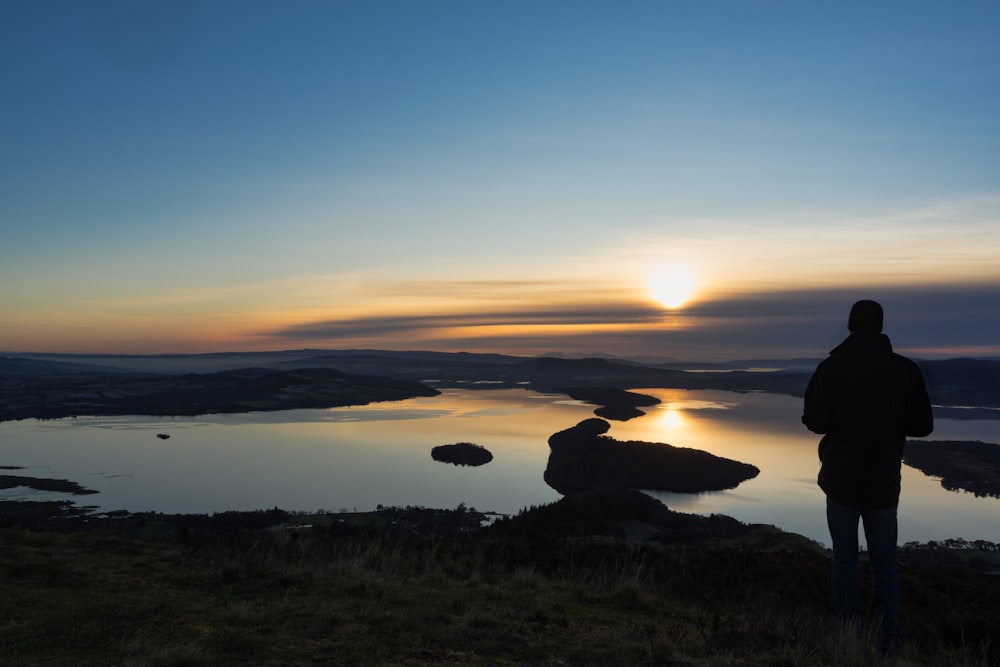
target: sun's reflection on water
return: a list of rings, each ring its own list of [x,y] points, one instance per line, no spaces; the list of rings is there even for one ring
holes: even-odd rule
[[[671,406],[666,406],[660,413],[657,421],[659,426],[664,430],[671,431],[684,427],[685,418],[683,411]]]

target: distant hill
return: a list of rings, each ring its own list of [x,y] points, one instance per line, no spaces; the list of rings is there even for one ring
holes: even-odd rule
[[[956,406],[970,406],[1000,408],[1000,360],[964,358],[945,360],[919,361],[933,403],[937,405]]]
[[[100,373],[115,372],[119,369],[103,365],[63,361],[50,361],[17,356],[0,356],[0,375],[35,375],[69,373]]]
[[[618,358],[548,356],[536,357],[458,352],[369,350],[305,350],[187,355],[51,355],[35,354],[0,357],[0,378],[60,373],[69,374],[141,372],[162,374],[207,373],[254,367],[288,371],[305,368],[326,368],[356,375],[377,376],[425,384],[439,388],[524,388],[549,393],[565,393],[566,389],[600,388],[625,390],[647,388],[710,389],[732,391],[760,391],[802,397],[816,363],[811,360],[746,360],[727,363],[702,364],[690,362],[652,366]],[[1000,359],[960,358],[947,360],[918,361],[924,373],[937,414],[954,418],[1000,418]],[[779,367],[783,370],[757,370]]]
[[[49,419],[83,415],[191,415],[348,406],[439,394],[438,390],[416,382],[377,376],[352,375],[333,369],[314,368],[285,371],[272,369],[246,368],[212,373],[176,375],[129,373],[75,373],[38,375],[0,376],[0,421],[31,418]]]
[[[724,372],[736,370],[754,371],[769,370],[792,371],[807,371],[811,373],[822,359],[820,358],[792,358],[790,359],[737,359],[720,362],[658,361],[650,359],[643,362],[639,359],[630,359],[629,362],[648,366],[681,370],[712,372]]]

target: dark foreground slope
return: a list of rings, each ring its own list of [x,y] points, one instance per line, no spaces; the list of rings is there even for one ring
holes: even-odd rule
[[[624,538],[633,520],[664,528],[687,520],[633,492],[600,491],[525,512],[487,530],[443,534],[433,538],[335,521],[299,530],[246,529],[182,533],[173,538],[146,539],[105,531],[38,531],[13,528],[0,529],[0,664],[9,665],[606,665],[878,665],[865,634],[841,631],[828,606],[829,558],[813,544],[724,520],[695,519],[697,538],[641,545]],[[903,562],[903,622],[907,632],[901,658],[910,665],[997,665],[1000,642],[1000,578],[956,567]]]

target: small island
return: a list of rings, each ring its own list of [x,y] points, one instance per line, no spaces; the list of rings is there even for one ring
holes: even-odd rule
[[[729,489],[757,476],[760,471],[756,466],[716,456],[704,451],[664,444],[634,441],[622,442],[604,435],[610,428],[610,424],[602,419],[592,418],[549,437],[550,455],[544,475],[547,484],[563,495],[601,488],[629,488],[691,493]]]
[[[431,454],[434,460],[455,465],[470,466],[482,466],[493,460],[493,455],[485,447],[472,443],[461,443],[437,446],[432,449]]]
[[[567,394],[573,399],[600,406],[594,412],[597,416],[618,421],[625,421],[642,416],[646,413],[638,408],[652,406],[660,403],[659,398],[612,387],[571,387],[558,390]]]
[[[940,478],[942,487],[950,491],[962,490],[973,493],[978,497],[1000,497],[1000,444],[988,443],[980,441],[933,441],[911,440],[906,443],[903,460],[906,464],[919,470],[926,475]]]

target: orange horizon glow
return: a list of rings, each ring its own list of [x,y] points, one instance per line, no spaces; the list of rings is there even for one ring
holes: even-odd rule
[[[772,305],[797,293],[786,284],[773,293],[761,293],[743,282],[722,280],[718,271],[699,265],[697,285],[690,264],[668,261],[646,264],[637,261],[626,264],[613,279],[602,279],[600,271],[612,270],[595,265],[593,275],[565,274],[547,279],[519,280],[485,277],[472,281],[428,277],[421,280],[370,280],[323,277],[289,279],[243,287],[166,292],[142,298],[123,290],[116,298],[78,300],[62,310],[50,304],[6,311],[0,338],[0,350],[11,352],[110,354],[192,354],[286,350],[372,348],[400,350],[425,349],[527,355],[555,353],[619,356],[637,355],[674,357],[702,361],[760,356],[740,342],[741,331],[764,322],[750,308],[733,313],[717,304],[769,298]],[[899,348],[917,357],[992,356],[1000,354],[1000,344],[921,344],[909,336],[900,340]],[[776,356],[801,356],[825,353],[826,343],[811,344],[800,338]],[[780,335],[783,324],[800,316],[795,311],[771,316]],[[833,326],[825,325],[809,331],[820,337],[842,328],[839,316]],[[703,340],[717,340],[721,330],[733,340],[704,348]],[[816,298],[831,298],[826,282]],[[834,308],[847,308],[841,295]],[[675,298],[669,290],[682,285]],[[711,331],[714,338],[699,335]],[[840,294],[848,289],[838,284]]]

